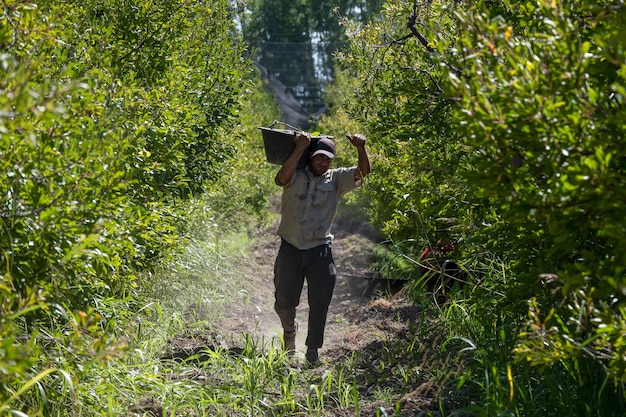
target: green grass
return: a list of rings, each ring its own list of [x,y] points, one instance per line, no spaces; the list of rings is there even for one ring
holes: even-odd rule
[[[154,284],[140,304],[136,299],[102,300],[99,311],[111,318],[103,323],[113,327],[119,339],[107,350],[93,354],[94,338],[85,337],[83,345],[77,341],[68,347],[54,341],[62,341],[64,327],[47,331],[48,349],[57,349],[56,363],[34,375],[29,383],[13,390],[12,397],[0,403],[0,415],[67,416],[297,416],[516,416],[582,415],[591,417],[624,416],[624,386],[608,381],[598,363],[581,358],[544,369],[532,368],[523,362],[514,362],[512,355],[520,327],[514,321],[517,310],[509,310],[502,293],[489,290],[508,278],[505,266],[491,263],[476,287],[466,287],[445,302],[435,303],[427,297],[411,294],[424,308],[424,313],[394,337],[384,337],[335,361],[331,366],[309,369],[294,365],[271,341],[257,340],[243,332],[228,339],[218,333],[225,306],[233,302],[233,293],[243,303],[259,283],[244,278],[257,267],[249,253],[258,240],[268,234],[223,231],[207,228],[177,257],[151,278]],[[172,357],[174,343],[195,342],[181,359]],[[580,377],[596,373],[599,378],[591,381]],[[418,399],[421,407],[409,408]]]
[[[195,416],[237,416],[305,414],[314,416],[321,415],[326,407],[348,407],[354,400],[352,381],[345,380],[342,373],[332,371],[320,376],[314,372],[293,367],[282,351],[274,349],[271,343],[255,340],[246,334],[226,342],[211,344],[212,338],[218,339],[214,329],[222,319],[223,307],[232,301],[232,294],[239,294],[245,303],[245,291],[253,291],[254,282],[247,281],[241,265],[254,270],[253,259],[246,259],[251,243],[248,233],[231,233],[224,236],[216,229],[191,242],[184,252],[151,278],[154,285],[142,303],[134,301],[110,300],[100,307],[121,320],[116,332],[125,346],[109,359],[91,362],[81,374],[80,380],[72,379],[70,387],[57,384],[42,384],[38,394],[21,396],[22,405],[26,406],[31,400],[30,415],[61,416],[65,415],[82,416],[158,415]],[[162,359],[175,338],[184,339],[202,338],[207,344],[207,349],[195,352],[184,360]],[[46,378],[49,383],[51,375],[43,375],[32,382],[33,387]],[[54,403],[49,400],[53,397],[62,400]]]

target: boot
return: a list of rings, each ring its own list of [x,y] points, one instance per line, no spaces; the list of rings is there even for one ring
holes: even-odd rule
[[[283,342],[284,344],[283,349],[287,352],[289,357],[293,357],[295,355],[296,343],[296,337],[298,326],[297,321],[294,320],[293,330],[291,331],[284,330],[283,335]]]
[[[316,365],[320,362],[317,348],[311,348],[309,347],[306,352],[305,358],[309,366],[314,366]]]

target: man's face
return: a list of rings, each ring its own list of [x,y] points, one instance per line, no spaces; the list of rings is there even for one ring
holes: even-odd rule
[[[325,155],[319,154],[312,157],[310,161],[310,169],[312,173],[316,176],[320,176],[324,174],[329,169],[332,162],[332,159]]]

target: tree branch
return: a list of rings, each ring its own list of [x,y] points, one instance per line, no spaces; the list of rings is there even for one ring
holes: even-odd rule
[[[415,0],[413,4],[413,12],[409,17],[407,23],[407,27],[411,33],[402,39],[406,39],[408,37],[415,37],[429,53],[433,53],[439,55],[437,51],[431,46],[429,44],[428,40],[418,31],[416,26],[418,17],[417,7],[419,1]],[[447,67],[454,72],[457,76],[461,76],[462,74],[461,70],[455,67],[442,59],[442,60]]]
[[[413,6],[413,13],[408,17],[407,28],[411,31],[412,36],[416,37],[419,41],[426,49],[430,54],[437,51],[429,45],[425,37],[418,31],[416,27],[417,17],[417,0],[415,0]]]

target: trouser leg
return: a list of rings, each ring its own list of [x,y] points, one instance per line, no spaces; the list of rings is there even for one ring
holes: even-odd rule
[[[296,307],[298,306],[304,282],[304,272],[302,269],[301,254],[299,250],[283,240],[281,244],[275,263],[274,268],[275,302],[274,308],[281,321],[281,324],[285,332],[291,332],[295,331],[295,327]]]
[[[324,245],[319,247],[306,251],[306,266],[305,271],[308,287],[308,301],[310,309],[308,323],[308,332],[306,342],[307,347],[317,349],[322,347],[323,343],[328,310],[332,297],[336,281],[337,273],[332,254],[332,250],[330,245]]]

